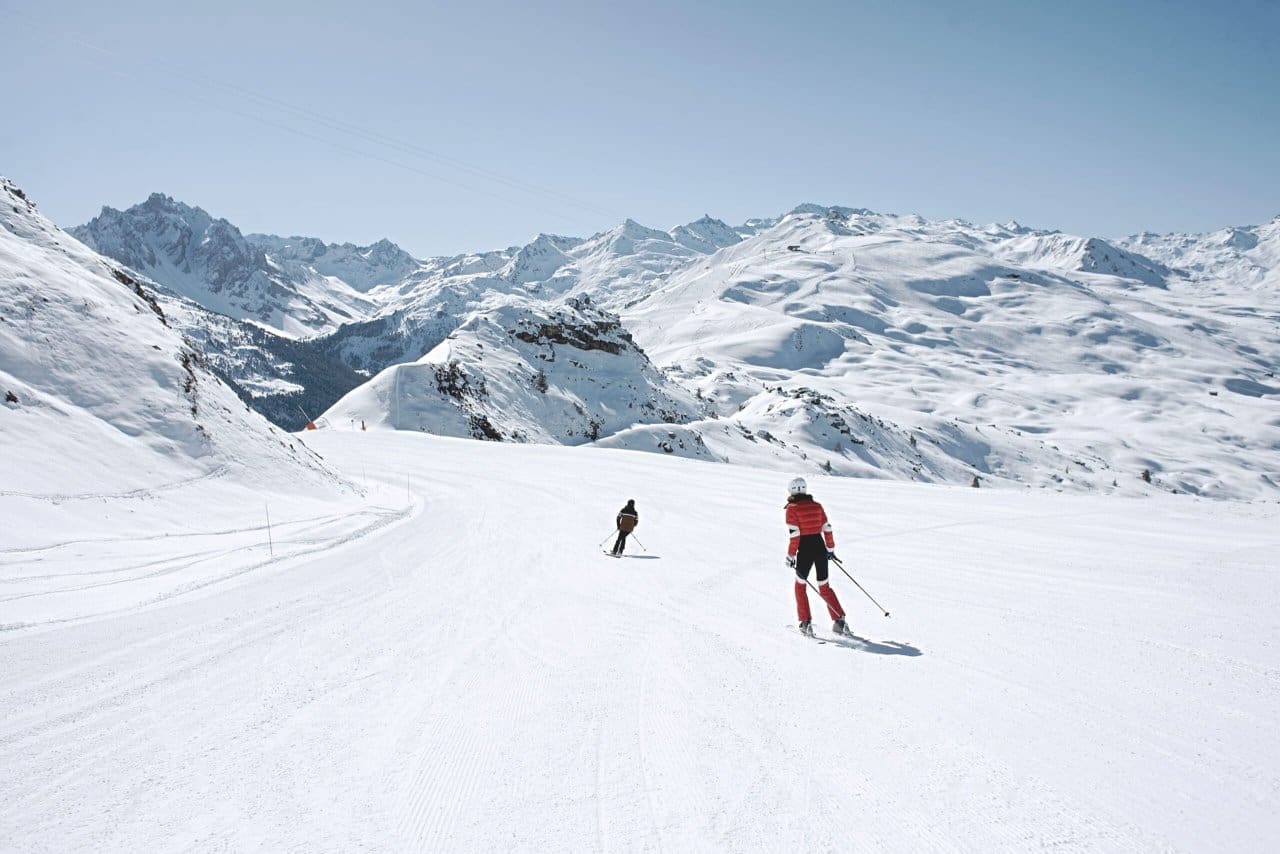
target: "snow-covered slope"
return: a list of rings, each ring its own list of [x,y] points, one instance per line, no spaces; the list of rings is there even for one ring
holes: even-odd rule
[[[290,431],[301,430],[336,399],[368,379],[334,353],[328,337],[296,339],[276,334],[256,324],[237,320],[210,311],[186,299],[160,294],[158,299],[171,323],[186,334],[205,355],[211,368],[257,411],[276,425]]]
[[[1134,493],[1171,490],[1228,498],[1272,497],[1280,487],[1280,424],[1269,412],[1280,392],[1275,273],[1280,269],[1280,221],[1195,237],[1143,235],[1120,242],[1032,229],[804,204],[782,217],[752,220],[734,229],[710,216],[663,232],[632,221],[585,239],[543,234],[524,246],[417,262],[395,251],[326,246],[315,240],[254,237],[277,267],[320,277],[322,263],[368,263],[365,278],[351,273],[371,307],[329,333],[290,344],[173,306],[171,311],[208,350],[214,363],[278,423],[296,427],[368,376],[422,359],[477,312],[509,298],[544,312],[574,293],[613,313],[671,382],[700,397],[705,416],[674,426],[642,421],[601,435],[601,444],[851,475]],[[563,420],[535,425],[537,406],[499,433],[558,441],[568,430]],[[487,350],[489,365],[527,361],[517,348],[496,338]],[[614,408],[584,385],[583,408]]]
[[[1001,241],[996,248],[996,256],[1010,260],[1025,267],[1100,274],[1138,281],[1152,286],[1165,287],[1170,271],[1162,265],[1132,251],[1126,251],[1100,238],[1084,238],[1056,233],[1032,233]]]
[[[438,435],[527,442],[580,444],[642,424],[674,424],[694,420],[699,410],[691,395],[655,370],[614,316],[595,307],[589,298],[571,298],[553,307],[515,297],[496,297],[489,305],[473,314],[437,346],[415,363],[394,365],[340,400],[323,416],[327,422],[424,431]]]
[[[218,477],[245,484],[278,484],[284,488],[334,490],[338,482],[302,444],[252,412],[208,370],[203,354],[171,326],[149,287],[50,224],[12,183],[0,178],[0,391],[6,398],[0,409],[0,455],[7,461],[3,481],[4,493],[51,497],[163,489],[192,479]]]
[[[1280,215],[1260,226],[1232,227],[1201,235],[1172,234],[1162,235],[1144,233],[1127,238],[1121,244],[1159,260],[1195,281],[1204,284],[1222,283],[1266,293],[1280,288]]]
[[[396,286],[374,291],[371,296],[381,301],[378,317],[396,316],[396,335],[404,335],[406,327],[433,328],[444,315],[459,323],[490,293],[508,293],[556,302],[570,294],[587,292],[599,303],[614,310],[664,280],[667,275],[740,238],[726,224],[707,217],[664,233],[628,220],[620,226],[585,239],[541,234],[529,244],[492,252],[425,261],[421,269]]]
[[[530,300],[543,300],[553,307],[570,294],[587,293],[602,306],[615,309],[650,289],[667,275],[720,246],[735,242],[738,236],[724,224],[707,217],[665,233],[630,222],[587,239],[540,234],[529,244],[492,252],[431,259],[399,283],[374,289],[369,295],[380,307],[363,321],[350,323],[323,338],[323,348],[357,370],[374,373],[391,365],[415,361],[434,348],[492,296],[509,295]]]
[[[94,220],[70,231],[88,246],[153,279],[170,290],[216,312],[238,319],[250,320],[274,331],[296,337],[330,330],[344,322],[363,318],[374,305],[359,292],[379,283],[394,280],[417,265],[405,253],[385,241],[372,247],[326,246],[320,242],[262,236],[256,241],[247,238],[231,223],[157,193],[123,212],[107,207]],[[352,276],[355,286],[340,278],[340,272]]]
[[[419,268],[422,264],[386,238],[368,246],[358,246],[350,243],[328,244],[316,238],[295,236],[287,238],[260,234],[250,234],[245,237],[250,244],[263,250],[273,264],[286,268],[296,280],[305,281],[320,276],[336,280],[364,293],[378,286],[397,283]]]
[[[821,413],[796,420],[796,408],[775,405],[778,387],[794,394],[808,388],[914,436],[914,447],[951,456],[948,479],[962,478],[1109,491],[1172,489],[1222,497],[1273,496],[1280,485],[1280,420],[1273,416],[1280,338],[1273,323],[1275,294],[1235,291],[1231,299],[1202,300],[1198,289],[1175,277],[1155,288],[1139,277],[1073,270],[1067,257],[1024,252],[1032,238],[1022,228],[978,228],[964,223],[803,207],[743,241],[674,273],[645,299],[620,312],[624,322],[657,365],[672,367],[727,417],[755,433],[768,431],[787,465],[866,474],[869,466],[884,475],[938,479],[946,464],[923,465],[901,446],[868,460],[868,448],[821,427]],[[1060,239],[1040,237],[1042,247]]]
[[[86,542],[64,524],[31,526],[21,507],[3,505],[29,541],[0,547],[0,627],[0,663],[0,848],[25,852],[177,851],[436,851],[923,852],[1268,852],[1279,835],[1280,590],[1274,566],[1280,543],[1278,507],[1155,496],[1147,500],[812,477],[809,486],[828,511],[844,566],[891,615],[888,619],[838,570],[831,581],[860,640],[819,644],[796,635],[792,574],[784,565],[783,496],[791,474],[616,451],[464,441],[399,430],[318,434],[324,458],[370,488],[367,506],[340,516],[273,504],[275,563],[155,602],[137,589],[199,571],[201,557],[237,566],[269,553],[260,504],[190,503],[141,531],[133,521],[149,501],[98,501],[117,526]],[[599,553],[626,498],[636,499],[641,523],[620,561]],[[139,601],[104,614],[103,599]],[[816,608],[818,632],[829,638],[830,621]],[[366,527],[336,538],[352,517]]]
[[[690,223],[673,228],[669,233],[674,241],[704,254],[711,254],[719,249],[740,242],[743,236],[720,220],[704,215],[703,217]]]

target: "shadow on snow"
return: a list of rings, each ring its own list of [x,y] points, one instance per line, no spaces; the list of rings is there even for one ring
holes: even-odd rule
[[[921,650],[913,645],[891,641],[875,642],[856,635],[852,637],[826,636],[822,638],[828,642],[843,646],[848,648],[880,655],[895,655],[913,657],[917,657],[923,654]]]

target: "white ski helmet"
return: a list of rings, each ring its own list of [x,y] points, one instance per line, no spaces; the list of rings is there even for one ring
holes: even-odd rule
[[[807,494],[807,485],[805,479],[798,477],[790,481],[788,485],[788,491],[789,495],[796,495]]]

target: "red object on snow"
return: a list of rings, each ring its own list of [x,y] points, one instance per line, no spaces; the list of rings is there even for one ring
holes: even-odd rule
[[[788,503],[786,507],[786,521],[790,535],[788,554],[793,556],[797,554],[801,536],[822,533],[828,550],[834,549],[834,540],[832,530],[822,505],[811,498],[806,497]]]

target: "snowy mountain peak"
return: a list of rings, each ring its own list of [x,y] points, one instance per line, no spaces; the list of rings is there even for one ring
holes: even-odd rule
[[[1280,286],[1280,216],[1270,221],[1256,226],[1227,227],[1207,234],[1156,234],[1145,232],[1120,241],[1125,248],[1138,252],[1189,277],[1194,281],[1211,284],[1215,287],[1228,282],[1264,292]]]
[[[159,192],[152,192],[145,201],[133,207],[156,211],[167,211],[176,213],[183,216],[189,216],[196,212],[208,218],[208,214],[198,207],[193,207],[177,201],[172,196]],[[109,211],[114,209],[104,206],[103,211]]]
[[[281,287],[367,286],[375,275],[408,273],[343,308],[350,323],[296,346],[236,333],[203,336],[219,365],[244,388],[265,390],[260,412],[298,411],[288,393],[302,394],[308,411],[327,407],[367,376],[376,375],[369,388],[348,393],[344,405],[381,423],[454,435],[563,443],[596,434],[601,445],[742,461],[758,466],[856,476],[1036,484],[1047,488],[1139,492],[1164,488],[1232,498],[1280,488],[1265,459],[1275,442],[1273,425],[1247,417],[1248,407],[1277,395],[1274,348],[1259,327],[1268,317],[1259,299],[1280,284],[1280,221],[1201,235],[1146,235],[1114,241],[1028,228],[1012,221],[1000,226],[806,203],[783,215],[732,228],[708,215],[662,233],[630,219],[585,240],[540,233],[530,243],[491,252],[414,262],[387,241],[364,247],[249,235]],[[546,365],[590,339],[586,352],[611,360],[556,376]],[[617,384],[600,384],[602,375],[641,377],[650,357],[657,375],[632,382],[620,409]],[[163,196],[149,200],[159,216],[198,219],[196,212]],[[1168,426],[1197,423],[1209,439],[1193,448]],[[238,233],[210,221],[208,243],[232,241]],[[530,396],[524,376],[545,377],[549,391]],[[627,333],[610,352],[608,323]],[[560,301],[569,293],[588,293],[592,301]],[[440,386],[470,389],[459,398]]]
[[[996,251],[999,256],[1013,262],[1032,267],[1108,275],[1131,280],[1158,287],[1165,287],[1171,271],[1166,266],[1132,250],[1123,249],[1103,239],[1094,237],[1084,238],[1057,232],[1031,232],[1018,235],[998,245]]]
[[[570,258],[561,247],[569,248],[572,244],[565,240],[543,233],[532,242],[520,248],[515,256],[503,271],[503,277],[515,284],[524,284],[548,279],[563,266],[571,262]]]
[[[606,244],[613,253],[621,255],[632,254],[642,247],[637,245],[647,241],[657,241],[665,243],[671,242],[671,236],[666,232],[644,226],[632,219],[628,218],[620,225],[597,237],[596,242]]]
[[[0,458],[25,461],[23,466],[6,471],[6,484],[33,494],[76,494],[91,491],[118,492],[235,470],[240,478],[262,483],[280,477],[313,484],[332,480],[316,459],[245,406],[210,370],[203,353],[171,326],[151,290],[151,285],[92,251],[46,220],[12,182],[2,181],[5,204],[0,204],[0,380],[10,404],[0,411]]]
[[[1124,250],[1107,241],[1097,238],[1087,238],[1082,246],[1078,269],[1087,272],[1101,273],[1141,281],[1147,284],[1163,286],[1170,271],[1161,265],[1137,253]]]
[[[205,237],[216,221],[203,209],[186,205],[160,193],[152,193],[146,201],[122,211],[104,205],[99,215],[85,225],[71,229],[71,233],[92,248],[144,273],[151,269],[169,266],[188,274],[201,265],[199,256],[206,251],[232,259],[233,268],[222,271],[224,278],[245,275],[244,269],[261,260],[244,241],[238,230],[222,219],[223,228],[215,230],[214,237],[232,242],[230,247],[208,247]]]
[[[814,215],[832,219],[846,219],[856,216],[880,216],[877,212],[862,208],[852,208],[840,206],[822,205],[811,203],[802,203],[789,211],[787,215]]]
[[[400,247],[386,238],[382,238],[369,246],[367,256],[376,258],[395,257],[403,257],[408,255]]]
[[[721,220],[705,215],[698,220],[673,228],[670,233],[671,239],[680,244],[701,253],[710,254],[718,249],[739,243],[743,239],[740,234]]]
[[[434,434],[506,441],[576,444],[593,441],[642,424],[687,422],[698,414],[692,395],[667,380],[649,361],[616,316],[599,308],[585,295],[552,306],[518,297],[494,297],[486,307],[471,314],[440,344],[416,363],[392,366],[339,401],[324,416],[333,423],[364,421],[367,425],[426,431]]]
[[[264,251],[274,267],[286,270],[292,280],[303,282],[325,276],[340,281],[363,294],[377,286],[398,283],[421,268],[421,263],[396,244],[384,238],[368,246],[362,246],[350,243],[332,244],[313,237],[280,237],[262,234],[249,234],[247,240]]]
[[[99,216],[70,232],[90,247],[163,284],[173,292],[229,317],[248,320],[288,335],[311,334],[333,328],[362,304],[362,297],[343,281],[320,280],[323,274],[273,262],[264,249],[244,236],[239,229],[224,219],[216,219],[200,208],[187,205],[155,192],[146,201],[122,212],[105,206]],[[317,247],[308,243],[304,251],[314,255]]]
[[[1229,228],[1214,235],[1220,238],[1221,244],[1242,251],[1248,251],[1257,247],[1259,240],[1257,233],[1253,229]]]

